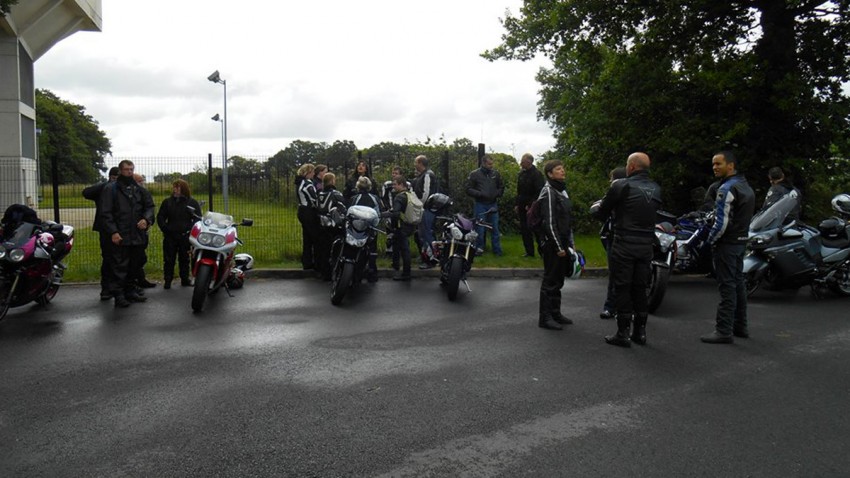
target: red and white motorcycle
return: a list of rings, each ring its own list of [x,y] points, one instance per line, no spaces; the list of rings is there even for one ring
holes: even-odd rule
[[[49,222],[38,224],[22,222],[15,225],[6,225],[6,231],[0,229],[0,302],[0,320],[4,319],[11,307],[18,307],[33,301],[41,305],[46,305],[54,298],[60,287],[66,266],[60,262],[72,250],[74,239],[72,226]]]
[[[192,300],[192,309],[197,312],[202,311],[207,296],[218,292],[221,288],[230,289],[241,288],[244,283],[245,272],[253,268],[254,259],[248,254],[234,254],[237,245],[244,244],[237,238],[237,227],[232,216],[210,211],[201,218],[195,223],[190,233],[189,240],[192,247],[192,271],[195,279]],[[243,219],[239,226],[251,226],[254,221],[250,219]]]

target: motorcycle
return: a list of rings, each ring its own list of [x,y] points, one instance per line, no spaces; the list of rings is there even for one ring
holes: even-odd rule
[[[369,244],[376,240],[377,232],[384,232],[377,228],[380,218],[377,211],[371,207],[355,205],[348,208],[344,218],[331,219],[336,223],[343,223],[344,235],[340,236],[332,243],[331,256],[335,258],[332,273],[331,301],[335,306],[340,304],[348,290],[356,288],[361,282],[367,271],[370,253]]]
[[[817,229],[794,221],[787,221],[786,218],[799,202],[796,192],[792,191],[767,209],[754,216],[750,224],[748,250],[744,260],[744,272],[748,297],[762,286],[771,290],[795,289],[809,284],[814,295],[819,297],[821,288],[829,288],[843,296],[850,296],[850,224],[847,220],[850,216],[850,196],[843,193],[832,199],[833,208],[840,216],[822,221]]]
[[[675,216],[659,210],[655,233],[655,239],[653,247],[653,258],[651,264],[650,280],[647,286],[647,295],[648,311],[653,314],[660,305],[665,295],[669,279],[677,260],[676,236],[671,222],[676,220]]]
[[[445,286],[449,300],[454,301],[457,297],[460,281],[466,286],[467,292],[471,292],[467,279],[467,274],[471,269],[476,253],[476,243],[478,236],[476,228],[480,226],[488,229],[492,229],[491,225],[479,219],[469,219],[462,214],[457,213],[452,216],[437,216],[437,221],[442,221],[442,225],[438,227],[439,231],[438,238],[432,244],[435,256],[439,261],[441,273],[440,277],[441,283]],[[482,213],[484,216],[493,210]]]
[[[40,305],[47,305],[56,295],[61,285],[66,267],[61,261],[71,252],[74,240],[74,227],[67,225],[59,224],[49,221],[42,224],[36,224],[25,222],[16,225],[0,244],[0,321],[6,316],[10,308],[21,306],[33,301]]]
[[[713,224],[714,212],[694,211],[678,218],[675,222],[674,233],[676,237],[676,253],[675,270],[684,273],[707,273],[713,270],[711,247],[707,241],[708,235]]]
[[[237,227],[232,216],[210,211],[200,218],[193,208],[189,207],[198,220],[192,227],[189,237],[189,241],[192,247],[192,272],[195,279],[191,305],[195,312],[202,311],[207,295],[213,295],[223,288],[227,290],[240,288],[244,283],[245,272],[253,267],[253,258],[248,254],[234,254],[237,245],[244,245],[237,237]],[[253,226],[253,220],[244,218],[238,226]]]

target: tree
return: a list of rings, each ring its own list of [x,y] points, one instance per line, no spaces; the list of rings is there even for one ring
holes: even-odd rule
[[[540,70],[537,77],[542,86],[538,114],[554,127],[560,152],[570,156],[571,166],[597,177],[623,162],[628,153],[640,149],[652,154],[654,173],[676,204],[682,202],[692,188],[710,181],[709,158],[719,148],[735,148],[751,178],[764,187],[766,169],[777,164],[802,173],[814,164],[850,154],[850,99],[842,87],[850,78],[850,0],[820,1],[731,0],[723,3],[709,0],[569,0],[565,1],[525,0],[519,18],[508,14],[502,23],[506,30],[502,44],[482,55],[489,59],[526,60],[540,53],[552,60],[552,68]]]
[[[9,13],[10,9],[11,6],[17,4],[19,0],[0,0],[0,14],[5,14]]]
[[[63,100],[48,90],[36,89],[37,127],[42,130],[39,141],[39,154],[41,177],[42,182],[51,182],[51,165],[53,158],[57,160],[60,183],[94,183],[101,178],[101,173],[106,171],[105,160],[106,155],[111,154],[111,142],[99,128],[98,122],[85,112],[85,107]]]

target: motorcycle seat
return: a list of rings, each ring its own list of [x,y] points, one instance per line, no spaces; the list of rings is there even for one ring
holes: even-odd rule
[[[842,249],[850,247],[850,238],[846,237],[828,238],[821,235],[821,240],[822,244],[826,247],[838,249]]]

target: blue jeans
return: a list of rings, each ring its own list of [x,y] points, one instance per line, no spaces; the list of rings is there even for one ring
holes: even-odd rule
[[[715,245],[712,251],[717,283],[720,294],[720,301],[717,308],[716,321],[716,332],[721,335],[730,335],[735,330],[747,331],[747,296],[743,270],[743,261],[746,249],[746,244],[728,244],[720,243]]]
[[[494,255],[502,255],[502,249],[500,241],[499,222],[499,215],[496,203],[487,203],[475,202],[474,207],[474,218],[482,220],[492,225],[492,232],[491,241]],[[486,242],[485,236],[487,229],[482,226],[478,226],[476,230],[478,237],[476,245],[478,249],[483,250]],[[483,214],[488,210],[493,208],[494,212]]]
[[[425,209],[418,230],[421,243],[422,251],[429,260],[434,258],[432,247],[432,243],[435,239],[433,230],[436,214],[428,209]]]

